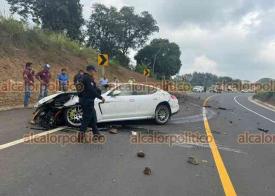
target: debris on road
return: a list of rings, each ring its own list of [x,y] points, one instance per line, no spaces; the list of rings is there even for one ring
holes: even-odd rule
[[[194,165],[199,165],[199,160],[197,158],[193,157],[188,157],[188,158],[187,162]]]
[[[142,172],[146,175],[151,175],[152,173],[151,169],[149,167],[145,167],[144,171]]]
[[[207,160],[203,160],[200,162],[204,163],[208,163],[208,161]]]
[[[137,132],[133,131],[131,131],[131,134],[134,136],[138,135],[137,134]]]
[[[223,110],[227,110],[227,108],[222,107],[218,107],[218,109]]]
[[[207,108],[211,108],[213,106],[207,105],[203,106],[203,107]]]
[[[233,124],[233,121],[229,121],[230,124]]]
[[[270,131],[262,128],[258,128],[258,130],[266,133]]]
[[[213,130],[212,133],[215,134],[220,134],[221,132]]]
[[[109,133],[114,134],[118,134],[118,129],[114,128],[110,128],[112,129],[109,129]]]
[[[145,153],[143,151],[139,151],[137,154],[138,157],[143,158],[145,157]]]

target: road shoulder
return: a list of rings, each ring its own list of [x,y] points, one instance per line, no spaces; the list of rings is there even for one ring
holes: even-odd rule
[[[257,99],[253,99],[253,97],[251,96],[247,98],[249,99],[248,100],[253,103],[259,106],[269,110],[275,112],[275,106],[272,105],[261,101]]]

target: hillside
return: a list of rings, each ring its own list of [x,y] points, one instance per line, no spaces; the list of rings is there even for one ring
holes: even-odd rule
[[[274,80],[275,80],[275,79],[269,78],[262,78],[260,79],[255,83],[257,83],[264,84],[269,83]]]
[[[90,64],[97,65],[97,54],[95,50],[83,47],[79,44],[70,40],[63,35],[50,32],[44,32],[38,28],[33,28],[31,29],[22,23],[13,19],[8,19],[0,17],[0,76],[0,106],[9,106],[22,104],[23,97],[22,78],[22,72],[25,62],[33,62],[33,68],[36,72],[40,70],[43,64],[47,63],[52,66],[51,71],[53,77],[51,82],[55,85],[55,79],[61,68],[66,68],[69,74],[71,80],[78,71],[80,69],[84,69],[85,65]],[[144,76],[140,74],[127,69],[118,65],[110,65],[106,70],[106,74],[110,81],[115,75],[121,81],[128,81],[131,76],[140,82],[145,80]],[[32,97],[32,102],[35,102],[37,98],[38,88]],[[53,88],[51,94],[56,90]],[[35,85],[39,86],[37,81]]]

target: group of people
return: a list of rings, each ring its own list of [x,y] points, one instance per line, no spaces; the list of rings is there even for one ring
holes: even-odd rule
[[[44,65],[42,70],[35,74],[34,70],[32,68],[32,63],[28,62],[25,66],[23,73],[24,85],[25,89],[24,100],[24,107],[28,107],[28,106],[30,102],[31,93],[34,86],[34,80],[37,79],[40,83],[40,90],[39,94],[38,99],[39,100],[47,96],[48,96],[48,89],[51,78],[51,74],[50,71],[51,65],[47,64]],[[68,89],[69,81],[69,77],[66,71],[67,70],[63,68],[60,73],[57,77],[58,82],[59,86],[59,91],[67,91]]]
[[[36,78],[40,83],[40,91],[38,99],[40,99],[39,100],[48,95],[48,87],[51,77],[50,69],[50,65],[49,64],[45,64],[42,70],[39,72],[35,74],[34,70],[32,68],[32,63],[28,62],[29,63],[26,63],[23,73],[24,85],[25,89],[24,100],[24,107],[28,107],[30,100],[32,90],[34,86],[34,79]]]
[[[101,90],[97,86],[95,80],[96,75],[97,71],[95,66],[91,65],[87,65],[85,73],[82,69],[74,76],[74,84],[78,93],[79,99],[79,104],[81,105],[83,112],[80,130],[78,137],[79,142],[83,142],[88,126],[90,126],[94,136],[101,136],[97,128],[97,121],[96,112],[94,106],[94,102],[95,98],[101,99],[104,104],[105,100],[101,95]],[[42,70],[36,74],[32,68],[32,63],[28,62],[25,66],[23,73],[24,82],[25,86],[24,105],[26,107],[28,106],[30,101],[31,91],[34,85],[34,79],[36,78],[40,83],[40,87],[39,100],[44,97],[48,95],[48,88],[51,77],[50,68],[51,67],[49,64],[45,64]],[[69,77],[66,71],[66,69],[62,69],[60,74],[58,74],[57,79],[59,83],[59,91],[68,91]],[[100,86],[104,88],[108,88],[109,82],[106,76],[100,79]],[[119,82],[115,76],[114,78],[114,82]]]

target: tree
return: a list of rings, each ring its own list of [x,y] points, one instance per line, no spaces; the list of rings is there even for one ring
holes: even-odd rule
[[[10,5],[11,5],[10,9],[12,13],[16,13],[23,17],[24,20],[27,20],[30,16],[34,23],[40,24],[43,29],[51,30],[52,31],[65,33],[72,39],[77,40],[81,40],[82,36],[81,28],[84,22],[82,15],[82,6],[78,0],[18,0],[7,0]]]
[[[135,69],[136,72],[144,74],[142,73],[144,73],[144,69],[147,69],[148,67],[146,65],[140,64],[136,66]]]
[[[143,12],[139,15],[134,13],[134,7],[123,7],[118,11],[114,6],[109,8],[101,4],[94,4],[93,7],[92,13],[89,20],[87,34],[89,38],[87,44],[92,47],[98,49],[102,53],[108,53],[111,57],[115,57],[118,59],[126,59],[128,52],[130,48],[135,49],[138,47],[142,47],[148,39],[151,34],[155,32],[159,29],[156,25],[156,22],[151,15],[147,12]]]
[[[87,45],[94,48],[98,49],[101,53],[108,53],[111,57],[114,56],[119,49],[117,35],[120,30],[118,29],[120,28],[119,23],[119,15],[117,9],[114,7],[107,8],[107,7],[101,4],[94,4],[93,6],[93,10],[88,23],[88,31],[87,29],[88,40]]]
[[[128,52],[129,48],[135,49],[144,45],[148,39],[148,38],[152,33],[157,32],[159,31],[159,27],[156,24],[156,22],[152,16],[152,15],[145,11],[140,14],[142,15],[138,15],[134,13],[134,8],[132,7],[128,7],[124,6],[126,7],[122,7],[119,13],[120,17],[120,25],[119,40],[120,48],[125,56]]]
[[[148,66],[152,70],[153,74],[157,76],[159,78],[163,76],[170,78],[172,76],[176,74],[179,70],[181,66],[181,62],[180,58],[181,52],[179,47],[176,43],[170,42],[166,39],[153,39],[150,44],[139,50],[136,56],[134,57],[137,62],[137,65],[143,64]]]

